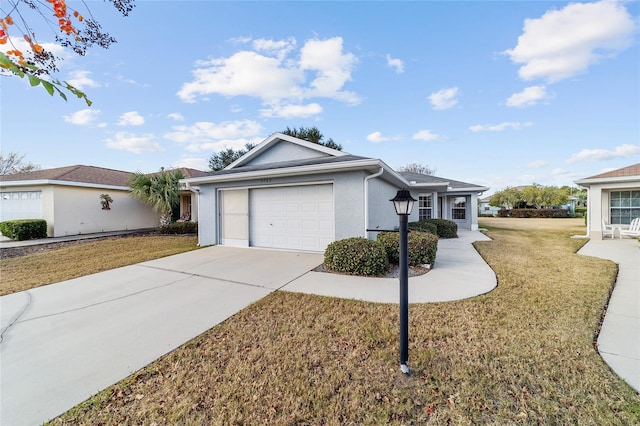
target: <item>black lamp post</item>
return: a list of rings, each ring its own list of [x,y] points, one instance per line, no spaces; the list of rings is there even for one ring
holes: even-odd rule
[[[400,298],[399,304],[400,308],[400,365],[401,371],[405,374],[409,374],[409,369],[407,364],[408,358],[408,217],[412,211],[413,205],[416,200],[412,197],[409,191],[405,189],[397,190],[396,196],[391,200],[399,217],[399,249],[400,253],[399,260]]]

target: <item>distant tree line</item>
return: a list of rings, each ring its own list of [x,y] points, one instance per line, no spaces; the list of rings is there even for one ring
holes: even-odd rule
[[[554,206],[566,205],[571,197],[575,197],[577,206],[586,206],[586,190],[567,186],[560,187],[554,186],[545,186],[534,183],[532,185],[520,188],[514,187],[507,187],[501,191],[495,193],[490,200],[490,205],[507,209],[528,208],[542,209]]]

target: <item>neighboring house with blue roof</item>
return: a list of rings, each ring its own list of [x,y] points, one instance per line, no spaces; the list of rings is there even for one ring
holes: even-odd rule
[[[185,187],[198,193],[199,241],[201,245],[216,244],[316,251],[323,251],[330,242],[350,237],[376,238],[377,230],[394,229],[398,226],[398,218],[390,201],[402,187],[408,189],[417,201],[409,220],[414,222],[421,218],[446,218],[454,221],[462,228],[476,230],[478,226],[478,196],[488,187],[438,177],[407,172],[396,172],[380,159],[357,156],[282,134],[277,132],[221,171],[183,180]]]

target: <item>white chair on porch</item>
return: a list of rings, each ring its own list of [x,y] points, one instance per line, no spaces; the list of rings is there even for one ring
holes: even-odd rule
[[[637,238],[640,237],[640,218],[636,218],[631,221],[631,223],[629,229],[622,230],[622,228],[619,232],[620,236],[621,239],[623,235],[625,236],[629,236],[633,238]]]
[[[610,236],[612,240],[614,237],[615,228],[611,225],[607,225],[603,220],[602,222],[602,236],[603,240],[606,236]]]

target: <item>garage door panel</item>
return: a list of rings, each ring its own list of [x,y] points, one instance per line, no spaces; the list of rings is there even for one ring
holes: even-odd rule
[[[329,243],[334,240],[334,224],[333,191],[331,184],[320,185],[250,189],[250,245],[264,247],[318,251],[323,251]]]

